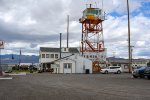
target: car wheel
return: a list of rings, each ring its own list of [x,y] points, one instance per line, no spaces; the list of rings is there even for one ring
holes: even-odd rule
[[[119,70],[118,69],[117,74],[121,74],[121,71]]]
[[[147,76],[148,79],[150,79],[150,76]]]
[[[106,69],[105,74],[108,74],[108,71]]]
[[[137,76],[133,75],[134,78],[139,78]]]
[[[140,75],[140,78],[144,78],[144,75]]]

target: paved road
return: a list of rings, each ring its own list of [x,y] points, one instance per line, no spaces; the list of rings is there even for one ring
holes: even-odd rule
[[[109,75],[101,74],[87,74],[89,75],[83,74],[55,74],[44,73],[40,74],[31,74],[24,76],[13,76],[13,80],[0,80],[0,100],[150,100],[150,80],[146,79],[133,79],[130,74],[119,74],[121,75],[115,74],[107,74]]]

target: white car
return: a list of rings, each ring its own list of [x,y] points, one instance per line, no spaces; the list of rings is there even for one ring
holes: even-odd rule
[[[115,73],[119,74],[123,71],[122,70],[120,66],[110,66],[107,68],[101,69],[101,73],[105,73],[106,74],[111,73]]]

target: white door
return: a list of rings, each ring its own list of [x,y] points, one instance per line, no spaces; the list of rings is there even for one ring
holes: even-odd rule
[[[64,73],[72,73],[72,63],[64,63],[63,65],[64,69]]]

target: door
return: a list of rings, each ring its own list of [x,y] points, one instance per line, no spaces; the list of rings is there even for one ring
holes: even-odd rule
[[[63,64],[64,72],[65,73],[72,73],[72,63],[65,63]]]

